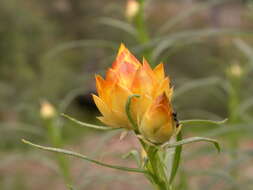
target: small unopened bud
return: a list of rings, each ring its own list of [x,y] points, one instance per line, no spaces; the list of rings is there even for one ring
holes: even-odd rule
[[[238,64],[232,64],[234,65],[230,66],[229,71],[230,74],[235,77],[240,77],[241,76],[243,71],[242,70],[241,66]]]
[[[140,3],[135,0],[128,0],[127,2],[125,14],[127,19],[131,20],[135,17],[139,10],[140,5],[138,4]]]
[[[49,119],[53,118],[56,114],[55,107],[54,109],[53,105],[46,101],[44,101],[41,103],[40,114],[43,119]]]

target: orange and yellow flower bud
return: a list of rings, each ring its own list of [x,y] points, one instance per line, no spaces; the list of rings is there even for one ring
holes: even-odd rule
[[[117,55],[116,59],[112,65],[108,70],[106,74],[105,79],[98,75],[96,77],[96,84],[98,95],[93,95],[94,101],[102,115],[99,119],[104,123],[112,127],[121,128],[134,129],[127,116],[125,109],[128,97],[134,94],[138,94],[140,98],[134,97],[131,101],[130,113],[132,118],[137,124],[139,132],[147,139],[155,143],[161,143],[167,141],[175,131],[175,122],[173,118],[173,110],[170,102],[173,90],[170,86],[170,78],[165,77],[163,64],[160,64],[153,69],[152,69],[144,58],[142,64],[134,57],[126,47],[122,44]]]
[[[158,96],[145,113],[140,124],[139,129],[141,133],[145,138],[154,143],[162,143],[168,141],[175,131],[176,122],[173,117],[172,109],[169,101],[165,94],[161,94],[163,95]]]

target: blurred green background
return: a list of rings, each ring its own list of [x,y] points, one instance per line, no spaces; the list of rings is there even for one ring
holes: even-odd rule
[[[165,63],[167,72],[170,76],[175,87],[174,104],[180,120],[194,118],[220,120],[228,118],[228,122],[223,126],[185,126],[183,130],[184,136],[205,136],[219,139],[223,150],[221,154],[217,154],[210,146],[203,144],[185,146],[182,162],[176,184],[177,190],[186,190],[190,189],[249,190],[253,189],[253,128],[252,124],[253,118],[253,1],[247,0],[146,0],[143,9],[135,16],[129,15],[129,1],[102,0],[46,0],[40,1],[0,0],[0,189],[13,190],[68,189],[65,185],[67,178],[71,178],[71,182],[76,190],[93,189],[109,190],[118,189],[147,189],[151,188],[143,176],[105,169],[74,159],[68,159],[61,162],[62,158],[55,158],[55,155],[37,150],[21,143],[22,137],[41,144],[60,146],[78,151],[111,163],[118,163],[135,166],[132,160],[122,160],[121,155],[138,146],[135,139],[130,136],[123,141],[119,141],[119,133],[102,132],[81,128],[59,116],[59,113],[66,113],[82,121],[98,123],[95,116],[99,115],[90,97],[90,93],[95,93],[94,73],[104,74],[106,68],[110,66],[122,41],[140,59],[144,55],[153,66],[161,62]],[[49,119],[42,116],[41,110],[46,101],[50,102],[58,114]],[[60,136],[59,141],[50,135],[50,128],[58,128],[56,133]],[[62,177],[65,163],[70,177]]]

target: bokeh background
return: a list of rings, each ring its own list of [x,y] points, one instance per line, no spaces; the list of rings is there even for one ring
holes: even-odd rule
[[[82,121],[93,123],[100,123],[95,119],[99,114],[91,99],[90,93],[95,93],[94,73],[105,74],[105,69],[111,65],[121,41],[140,59],[144,55],[153,66],[163,61],[175,87],[174,105],[180,120],[197,118],[215,120],[229,119],[227,123],[221,126],[188,125],[183,128],[183,136],[202,136],[216,138],[220,141],[223,153],[217,154],[211,145],[203,143],[188,145],[184,147],[182,161],[176,182],[176,190],[185,190],[189,189],[248,190],[253,189],[253,117],[253,0],[146,0],[141,20],[131,16],[127,0],[45,0],[41,1],[29,0],[0,0],[0,190],[21,190],[68,189],[65,184],[72,184],[75,190],[96,189],[105,190],[122,189],[152,189],[143,176],[99,167],[84,161],[66,157],[58,157],[54,154],[35,149],[21,142],[22,138],[44,145],[56,145],[85,154],[108,163],[136,166],[132,159],[123,159],[122,156],[134,148],[139,148],[136,140],[131,134],[121,141],[119,132],[104,132],[83,128],[61,117],[59,113],[66,113]],[[57,129],[54,134],[50,129]]]

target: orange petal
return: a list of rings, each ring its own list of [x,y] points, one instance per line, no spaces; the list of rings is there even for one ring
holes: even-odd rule
[[[158,143],[163,143],[169,140],[174,133],[175,133],[175,129],[174,124],[173,122],[169,122],[165,124],[158,129],[153,136],[153,139],[151,141]]]
[[[95,103],[101,114],[105,117],[110,117],[111,113],[111,110],[110,109],[102,99],[97,96],[93,94],[92,95],[93,99]]]
[[[116,84],[113,89],[110,96],[111,98],[111,106],[112,110],[118,111],[125,114],[125,106],[128,98],[131,94],[131,92],[127,89],[118,84]]]
[[[97,119],[98,119],[103,123],[111,127],[119,128],[120,126],[117,125],[114,121],[107,117],[99,116],[101,117],[97,117]]]
[[[121,112],[114,110],[113,111],[113,115],[111,116],[115,118],[116,125],[120,127],[128,128],[130,129],[132,127],[129,121],[125,112]]]
[[[159,82],[155,88],[154,88],[153,92],[152,97],[154,97],[154,98],[162,94],[170,91],[170,88],[169,79],[167,76],[166,78],[160,81],[160,84]],[[167,97],[169,97],[168,95]]]
[[[103,116],[102,117],[98,117],[99,120],[107,125],[111,126],[112,127],[120,127],[131,128],[131,126],[129,123],[124,110],[124,112],[122,112],[115,110],[111,110],[105,103],[105,102],[95,95],[92,95],[95,103],[99,110]]]
[[[159,126],[159,122],[161,126],[161,124],[170,121],[168,120],[172,120],[172,109],[169,100],[165,94],[162,94],[155,99],[153,103],[147,111],[147,117],[150,117],[152,120],[152,124],[153,122],[157,123],[153,125],[158,126]],[[155,118],[157,119],[152,119]]]
[[[148,73],[150,74],[148,75],[153,75],[153,70],[152,69],[145,58],[143,58],[143,69]]]
[[[112,112],[112,114],[108,117],[101,116],[96,118],[98,119],[103,123],[111,127],[120,128],[126,128],[131,129],[131,125],[130,124],[125,116],[118,112]]]
[[[132,90],[134,94],[140,94],[138,95],[146,94],[151,95],[154,86],[154,82],[151,75],[150,74],[145,68],[146,67],[142,67],[138,69],[132,83],[131,90]]]
[[[114,122],[112,122],[106,118],[102,116],[100,116],[96,118],[98,119],[103,123],[111,127],[116,127],[111,124]]]
[[[96,83],[96,88],[99,96],[101,97],[103,93],[103,91],[105,88],[105,82],[103,78],[99,75],[95,75]]]
[[[131,52],[123,45],[125,44],[121,44],[115,61],[114,62],[112,66],[113,69],[117,70],[119,66],[125,62],[128,62],[132,64],[136,67],[136,70],[141,65],[139,61],[137,60],[135,56],[131,54]]]
[[[161,63],[157,65],[154,69],[155,70],[153,70],[156,77],[157,81],[160,81],[164,79],[165,75],[164,71],[164,67],[163,63]]]
[[[128,88],[130,88],[130,86],[132,83],[134,77],[137,70],[137,68],[132,64],[128,62],[124,62],[124,64],[121,64],[118,69],[118,72],[120,76],[120,83],[124,86]]]
[[[114,70],[111,68],[109,68],[106,73],[106,75],[105,80],[106,80],[108,84],[112,85],[112,86],[119,81],[119,73],[118,73]]]
[[[96,83],[98,95],[105,103],[109,105],[110,101],[110,95],[113,88],[116,82],[117,81],[108,80],[104,80],[101,76],[97,75],[96,76]]]
[[[152,101],[151,97],[144,94],[145,95],[142,95],[138,98],[133,98],[131,104],[131,109],[132,117],[137,124],[139,125],[144,114],[152,102]]]
[[[123,43],[121,43],[117,54],[117,57],[119,57],[121,53],[125,51],[129,51],[125,46]]]

